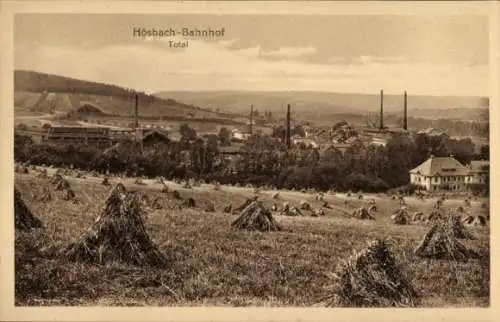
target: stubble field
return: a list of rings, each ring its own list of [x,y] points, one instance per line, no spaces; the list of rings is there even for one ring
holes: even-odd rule
[[[354,251],[362,249],[368,241],[377,238],[385,239],[397,261],[421,297],[420,307],[465,307],[489,305],[489,227],[468,227],[475,239],[461,242],[482,252],[482,257],[462,262],[417,258],[412,251],[429,227],[423,224],[394,225],[389,217],[400,207],[398,201],[384,196],[366,196],[361,200],[343,195],[324,195],[329,204],[348,209],[368,205],[368,198],[376,199],[378,211],[374,221],[349,218],[336,209],[328,210],[325,217],[310,217],[306,211],[301,217],[273,216],[284,229],[279,232],[254,232],[232,229],[230,224],[237,216],[221,212],[222,208],[230,203],[235,207],[254,194],[253,189],[222,186],[217,192],[210,184],[183,190],[181,185],[169,183],[170,187],[179,191],[183,198],[193,197],[198,205],[193,209],[178,209],[172,205],[180,202],[160,193],[160,184],[135,185],[132,179],[111,178],[112,185],[122,181],[125,186],[147,194],[150,200],[159,198],[163,209],[148,209],[145,223],[147,231],[154,242],[170,261],[167,268],[138,267],[119,263],[96,265],[67,261],[60,252],[80,237],[96,220],[112,187],[101,185],[99,178],[83,178],[66,177],[80,202],[65,201],[52,187],[49,178],[39,178],[32,174],[16,174],[16,185],[29,208],[44,223],[44,229],[28,232],[16,231],[15,258],[16,305],[26,305],[185,306],[323,306],[325,297],[330,295],[336,267]],[[272,191],[262,191],[259,196],[269,207],[274,201],[280,206],[285,201],[295,205],[304,200],[318,207],[313,194],[291,191],[280,191],[281,200],[272,200]],[[463,199],[445,200],[443,207],[453,209],[461,205],[470,213],[477,214],[483,210],[480,205],[488,200],[475,200],[470,207],[465,207]],[[409,212],[422,211],[428,214],[436,200],[408,199]],[[53,200],[45,202],[37,201],[36,196],[45,188],[51,190]],[[203,212],[210,201],[215,202],[216,212]]]

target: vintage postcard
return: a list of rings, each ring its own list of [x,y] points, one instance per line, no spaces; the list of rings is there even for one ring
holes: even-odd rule
[[[495,216],[494,145],[498,140],[498,102],[499,2],[426,3],[364,2],[327,3],[317,2],[37,2],[0,2],[2,25],[2,168],[2,320],[323,320],[335,315],[342,319],[422,319],[492,321],[495,315],[495,237],[499,234]]]

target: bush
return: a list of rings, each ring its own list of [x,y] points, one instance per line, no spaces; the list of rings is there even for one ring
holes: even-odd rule
[[[468,187],[469,189],[474,195],[479,196],[488,196],[489,194],[489,187],[488,185],[480,184],[469,184]]]
[[[409,184],[394,188],[388,190],[388,193],[395,194],[405,194],[407,195],[414,194],[417,190],[421,190],[422,188],[413,184]]]
[[[364,174],[358,173],[354,173],[347,176],[341,181],[344,189],[349,190],[353,190],[357,191],[362,190],[368,192],[378,192],[387,190],[387,185],[382,179],[370,177]]]

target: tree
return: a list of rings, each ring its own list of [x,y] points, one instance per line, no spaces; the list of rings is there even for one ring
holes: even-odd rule
[[[285,135],[285,128],[283,126],[279,126],[274,128],[273,129],[271,136],[276,138],[283,139]]]
[[[231,131],[225,127],[222,127],[219,131],[218,138],[221,146],[230,146],[231,144]]]
[[[332,127],[333,132],[334,131],[343,126],[348,124],[347,121],[343,121],[345,120],[338,122]]]
[[[451,139],[447,142],[449,146],[449,148],[452,152],[456,159],[463,164],[468,164],[473,159],[474,153],[474,144],[470,138],[465,138],[467,139],[463,139],[455,140]]]
[[[207,138],[207,142],[206,144],[209,151],[216,153],[218,150],[218,143],[217,136],[215,135],[209,135]]]
[[[324,164],[338,164],[341,162],[342,158],[342,152],[333,146],[330,146],[325,150],[321,156],[320,161]]]
[[[294,135],[298,135],[302,137],[305,137],[305,132],[302,126],[301,125],[297,125],[293,128],[292,133]]]
[[[196,140],[197,138],[197,134],[195,130],[189,126],[190,125],[185,123],[180,126],[179,132],[181,135],[183,137],[190,141]]]
[[[490,158],[490,149],[489,145],[485,145],[480,148],[480,158],[484,160],[489,160]]]

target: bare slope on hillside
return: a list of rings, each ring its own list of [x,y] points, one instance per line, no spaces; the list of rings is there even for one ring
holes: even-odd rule
[[[108,114],[125,116],[134,114],[135,92],[129,89],[113,85],[76,79],[31,71],[16,70],[14,74],[14,84],[15,94],[14,103],[16,108],[29,109],[35,111],[43,111],[47,112],[51,109],[58,111],[67,112],[72,109],[76,109],[86,103],[93,104]],[[166,116],[182,116],[216,118],[218,114],[195,106],[179,102],[170,98],[159,98],[139,91],[140,115],[153,117]]]

